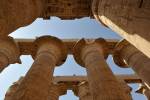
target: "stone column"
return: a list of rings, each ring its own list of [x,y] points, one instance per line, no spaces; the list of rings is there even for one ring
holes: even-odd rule
[[[122,88],[124,88],[126,95],[127,97],[128,95],[127,99],[128,97],[128,100],[132,100],[132,95],[131,94],[132,88],[129,86],[128,85],[124,80],[120,79],[118,79],[119,82]]]
[[[92,97],[91,92],[90,94],[89,86],[87,82],[81,82],[78,87],[78,95],[80,99],[81,100],[93,100]]]
[[[62,42],[62,41],[54,37],[48,36],[38,38],[35,42],[35,46],[37,47],[37,51],[35,55],[33,53],[33,56],[35,60],[29,71],[27,73],[25,77],[22,82],[13,96],[12,100],[48,100],[49,98],[49,88],[52,83],[53,74],[54,70],[54,67],[57,65],[61,65],[65,60],[67,56],[67,53],[65,45]]]
[[[20,63],[20,58],[19,60],[20,54],[19,47],[18,46],[15,41],[14,41],[12,37],[0,37],[0,72],[2,72],[4,68],[6,68],[9,64]]]
[[[51,86],[50,86],[49,99],[47,100],[59,100],[59,95],[60,97],[58,87],[55,85]]]
[[[148,98],[146,99],[150,100],[150,89],[146,88],[148,87],[143,84],[140,84],[139,89],[135,92],[138,93],[143,94]]]
[[[141,79],[149,86],[150,86],[150,79],[149,75],[150,71],[149,65],[150,67],[150,59],[137,49],[132,45],[127,42],[126,40],[123,40],[117,44],[115,50],[114,54],[113,55],[114,62],[121,67],[125,68],[130,66]]]
[[[54,85],[50,86],[49,91],[49,99],[47,100],[59,100],[59,96],[63,95],[67,93],[67,89],[66,84],[60,84],[62,83],[58,84],[52,84]]]
[[[17,29],[17,28],[25,26],[30,24],[38,17],[42,14],[46,6],[46,4],[45,6],[46,0],[10,0],[12,1],[5,0],[1,0],[0,5],[0,35],[6,36]]]
[[[150,8],[150,0],[93,0],[92,7],[92,11],[95,18],[100,22],[111,29],[116,32],[125,39],[133,45],[142,52],[149,57],[150,57],[150,28],[149,30],[150,22],[150,12],[149,14]]]
[[[55,83],[51,84],[48,88],[49,88],[49,99],[47,100],[60,100],[57,98],[60,98],[58,97],[67,93],[67,85],[65,84],[60,83],[58,84],[53,84]],[[5,95],[5,99],[3,100],[12,100],[12,97],[17,90],[19,86],[24,78],[25,77],[21,77],[16,83],[15,81],[11,87],[10,85],[10,88],[8,90]]]
[[[146,99],[150,100],[150,90],[149,89],[145,89],[143,92],[143,94],[148,98]]]
[[[19,86],[23,79],[23,77],[21,77],[18,81],[13,83],[13,85],[11,85],[5,95],[5,99],[3,100],[11,100],[12,98],[12,97],[17,90]]]
[[[92,42],[84,41],[86,40],[82,39],[75,45],[73,53],[75,58],[76,62],[82,66],[86,67],[87,71],[88,80],[91,93],[93,97],[93,100],[128,100],[125,94],[123,89],[121,87],[116,78],[110,69],[105,60],[106,57],[107,59],[107,51],[108,53],[107,47],[107,43],[102,39],[98,39]]]

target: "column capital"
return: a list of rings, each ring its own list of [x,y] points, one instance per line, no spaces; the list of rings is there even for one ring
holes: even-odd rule
[[[82,82],[78,83],[79,84],[72,89],[74,93],[74,95],[80,97],[81,98],[88,95],[92,95],[90,94],[89,85],[87,81],[80,81]]]
[[[63,83],[58,83],[58,85],[57,85],[59,90],[59,94],[60,96],[63,95],[67,94],[67,84]]]
[[[129,43],[129,42],[124,39],[120,41],[120,43],[119,41],[115,47],[113,55],[113,59],[114,61],[119,67],[128,68],[128,64],[125,62],[121,56],[121,52],[124,48],[125,47],[132,44]]]
[[[93,41],[89,41],[85,39],[82,39],[78,41],[75,45],[73,49],[73,54],[75,59],[77,63],[84,67],[85,66],[84,61],[84,59],[88,53],[97,51],[104,55],[105,58],[109,57],[108,56],[108,52],[107,43],[103,38],[99,38]]]
[[[10,64],[19,63],[21,63],[19,58],[20,54],[20,52],[19,48],[17,44],[14,40],[13,38],[8,36],[9,37],[0,36],[0,48],[1,46],[0,51],[0,71],[1,71],[7,66]]]
[[[90,92],[88,82],[84,81],[82,82],[78,85],[78,95],[79,97],[83,97],[87,95],[90,95]]]
[[[56,63],[57,67],[58,66],[64,63],[67,57],[67,49],[63,42],[59,39],[55,37],[51,36],[43,36],[38,38],[37,38],[34,43],[37,51],[38,52],[34,52],[32,56],[34,58],[39,54],[43,52],[46,52],[52,54],[54,56],[55,56],[57,62]]]

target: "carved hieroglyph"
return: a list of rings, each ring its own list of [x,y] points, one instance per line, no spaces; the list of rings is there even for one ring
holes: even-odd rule
[[[96,19],[104,24],[120,35],[125,39],[127,40],[132,44],[146,55],[149,57],[150,57],[150,18],[150,0],[93,0],[92,5],[92,10],[93,14]]]

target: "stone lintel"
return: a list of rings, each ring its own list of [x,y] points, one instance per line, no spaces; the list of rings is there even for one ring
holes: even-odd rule
[[[33,43],[35,39],[15,39],[15,40],[18,44],[20,48],[20,51],[22,55],[30,55],[35,52],[35,47]],[[79,41],[79,39],[62,39],[62,40],[66,46],[67,48],[67,50],[69,54],[72,54],[72,50],[77,41]],[[111,54],[113,53],[113,49],[118,41],[117,39],[106,39],[107,43],[108,41],[108,47],[110,55]],[[87,39],[85,40],[91,41],[95,40],[93,39]]]
[[[79,83],[80,82],[89,80],[87,78],[87,76],[55,76],[53,80],[54,83],[64,83],[62,82],[67,83],[72,83],[77,84],[77,81]],[[132,74],[126,75],[128,74],[119,74],[114,76],[118,77],[116,78],[119,79],[123,80],[127,83],[140,83],[143,81],[136,75]]]

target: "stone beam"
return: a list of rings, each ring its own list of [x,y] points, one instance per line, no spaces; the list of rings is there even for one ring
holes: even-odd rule
[[[92,15],[91,10],[91,1],[93,0],[47,0],[47,2],[45,6],[46,8],[44,12],[41,16],[41,17],[45,19],[49,19],[52,16],[56,16],[62,19],[72,19],[79,18],[88,17]]]
[[[53,80],[54,83],[64,83],[62,82],[66,83],[66,82],[70,83],[77,82],[87,81],[88,80],[86,76],[55,76]],[[137,75],[131,74],[126,75],[128,74],[120,74],[118,75],[114,75],[118,78],[116,79],[122,79],[123,80],[127,83],[141,83],[142,81]]]
[[[20,51],[22,55],[30,55],[35,52],[35,47],[33,43],[34,39],[15,39],[15,40],[18,44],[20,48]],[[73,47],[79,39],[62,39],[62,40],[67,47],[69,55],[70,54],[72,54],[72,51]],[[119,40],[115,39],[106,39],[106,40],[108,43],[109,53],[113,53],[113,48],[114,48],[116,44]],[[86,39],[89,41],[93,41],[95,39]]]

